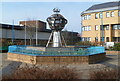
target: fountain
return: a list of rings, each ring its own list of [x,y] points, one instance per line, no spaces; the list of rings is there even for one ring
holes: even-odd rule
[[[47,18],[47,21],[52,31],[48,41],[46,45],[46,47],[34,46],[17,45],[9,46],[9,50],[7,54],[8,54],[8,60],[23,62],[33,64],[50,63],[72,63],[89,64],[99,62],[104,60],[106,55],[104,47],[99,46],[93,47],[95,46],[89,47],[84,47],[78,46],[68,47],[65,42],[64,38],[61,33],[61,31],[65,26],[66,23],[67,25],[67,21],[60,13],[59,15],[60,10],[56,8],[55,8],[52,10],[56,13]]]

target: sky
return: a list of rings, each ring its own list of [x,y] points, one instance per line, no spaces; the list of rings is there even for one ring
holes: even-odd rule
[[[95,4],[103,3],[103,1],[101,2],[95,2],[90,1],[88,2],[2,2],[2,13],[0,13],[0,18],[3,18],[1,19],[0,19],[0,23],[9,24],[13,24],[13,20],[14,20],[14,24],[17,25],[19,24],[19,21],[30,20],[40,20],[46,22],[47,17],[52,16],[50,15],[54,14],[53,12],[53,8],[57,8],[56,7],[60,9],[61,10],[60,13],[61,14],[68,20],[68,22],[64,29],[65,30],[73,31],[75,32],[79,32],[80,34],[81,30],[81,13],[90,7]],[[48,28],[49,28],[48,24],[47,27]]]

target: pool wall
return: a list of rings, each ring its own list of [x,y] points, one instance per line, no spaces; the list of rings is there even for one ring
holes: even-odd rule
[[[42,64],[47,63],[45,64],[54,63],[68,63],[66,64],[72,63],[87,64],[91,64],[103,61],[104,59],[105,61],[106,55],[107,54],[103,53],[93,55],[83,56],[34,56],[21,54],[9,53],[8,54],[8,58],[7,59],[9,60],[23,62],[33,64]]]
[[[14,46],[9,46],[8,56],[7,59],[9,60],[23,62],[33,64],[51,63],[74,63],[87,64],[91,64],[96,63],[102,61],[106,58],[106,55],[104,47],[98,46],[94,47],[82,48],[73,47],[69,47],[65,48],[67,47],[53,48],[40,47],[30,46],[20,46],[12,45]]]

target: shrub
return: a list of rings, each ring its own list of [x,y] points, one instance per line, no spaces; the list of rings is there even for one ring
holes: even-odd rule
[[[37,67],[26,67],[22,68],[17,69],[17,71],[16,71],[12,74],[9,76],[3,76],[3,80],[8,79],[77,79],[78,78],[77,75],[73,69],[65,68],[65,67],[54,69],[48,70],[44,70]]]
[[[81,42],[77,42],[76,45],[87,46],[97,46],[99,44],[96,42],[91,42],[87,41],[83,41]]]
[[[114,48],[113,46],[113,50],[118,51],[120,51],[120,43],[115,43]]]
[[[90,73],[90,79],[97,79],[97,81],[105,81],[109,79],[118,79],[119,77],[118,72],[119,74],[118,70],[115,70],[111,69],[113,70],[109,69],[105,69],[98,71],[94,71]]]

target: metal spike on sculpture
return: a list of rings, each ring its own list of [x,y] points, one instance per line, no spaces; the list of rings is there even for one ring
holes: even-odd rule
[[[66,46],[66,44],[64,38],[61,33],[61,31],[65,26],[66,23],[67,25],[67,21],[61,14],[57,14],[61,11],[59,10],[61,9],[55,8],[54,7],[53,12],[56,13],[47,18],[47,22],[48,22],[50,29],[51,27],[52,32],[50,36],[47,44],[46,47],[48,47],[50,43],[52,43],[52,47],[61,47]],[[52,42],[49,41],[53,40],[52,41]]]

